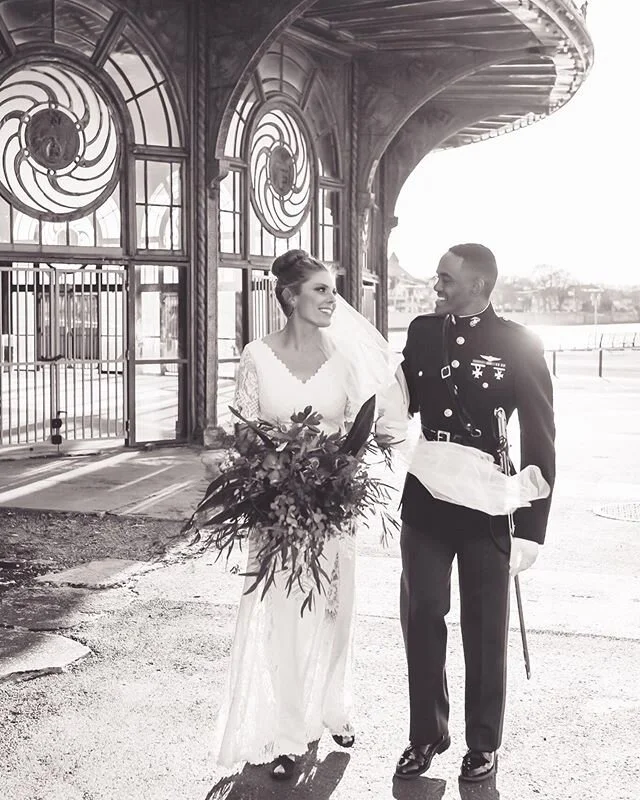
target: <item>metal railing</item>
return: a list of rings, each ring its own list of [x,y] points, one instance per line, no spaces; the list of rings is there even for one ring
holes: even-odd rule
[[[640,333],[634,332],[623,334],[608,334],[604,333],[599,336],[597,344],[594,349],[600,349],[615,350],[631,348],[631,349],[640,348]]]
[[[582,346],[545,348],[545,353],[551,357],[551,370],[554,377],[558,377],[558,354],[597,353],[597,371],[598,377],[604,377],[605,353],[619,353],[625,351],[640,351],[640,333],[627,333],[625,334],[601,334],[593,345]]]

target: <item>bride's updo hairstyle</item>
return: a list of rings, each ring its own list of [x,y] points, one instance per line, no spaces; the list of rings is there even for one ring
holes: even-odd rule
[[[275,291],[276,297],[286,316],[289,317],[293,311],[293,307],[288,297],[299,294],[300,288],[315,272],[328,271],[325,265],[305,251],[298,249],[292,249],[277,257],[273,262],[271,270],[276,279]]]

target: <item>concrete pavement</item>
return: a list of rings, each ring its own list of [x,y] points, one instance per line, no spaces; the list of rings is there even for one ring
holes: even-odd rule
[[[157,449],[137,450],[117,449],[97,455],[83,455],[55,458],[0,461],[0,506],[51,510],[124,514],[143,514],[147,516],[182,519],[197,503],[205,486],[199,448],[179,447],[165,447]]]
[[[515,618],[511,625],[509,699],[500,767],[496,780],[471,788],[458,783],[457,773],[463,750],[463,665],[457,618],[457,592],[451,614],[449,681],[452,704],[452,746],[421,780],[400,784],[392,780],[393,764],[405,743],[407,715],[406,676],[397,609],[399,558],[397,541],[382,550],[375,532],[359,533],[356,705],[357,746],[351,751],[340,751],[326,735],[304,764],[296,787],[275,786],[260,768],[248,768],[231,779],[217,774],[211,760],[209,736],[220,698],[241,579],[211,555],[145,572],[133,571],[118,589],[49,588],[53,591],[85,591],[65,617],[33,595],[34,622],[9,629],[13,639],[46,617],[60,620],[65,638],[89,650],[69,670],[25,683],[0,683],[0,713],[7,719],[0,742],[0,796],[9,800],[114,800],[118,798],[154,800],[249,800],[273,797],[360,798],[550,800],[629,800],[637,796],[637,750],[640,703],[640,523],[632,519],[618,520],[595,513],[605,506],[639,504],[640,380],[622,370],[609,380],[574,373],[556,380],[559,476],[547,541],[536,566],[521,576],[533,669],[532,681],[525,679]],[[204,487],[198,451],[184,448],[144,452],[123,452],[76,459],[0,463],[0,505],[185,518]],[[24,615],[28,598],[16,599]]]

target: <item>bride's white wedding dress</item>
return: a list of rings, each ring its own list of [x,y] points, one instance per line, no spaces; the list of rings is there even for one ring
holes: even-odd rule
[[[260,589],[241,597],[224,698],[217,720],[215,743],[218,764],[225,769],[239,767],[243,762],[268,763],[280,754],[301,755],[307,751],[308,743],[318,739],[326,727],[333,734],[350,735],[351,688],[350,681],[352,639],[354,612],[355,538],[346,531],[344,536],[331,540],[325,548],[325,570],[332,579],[326,594],[315,592],[314,606],[301,617],[300,608],[304,595],[294,589],[287,598],[283,579],[270,588],[262,601]],[[337,350],[306,382],[296,378],[263,340],[247,344],[241,358],[236,389],[235,406],[245,417],[288,422],[292,414],[310,405],[323,417],[322,426],[328,432],[339,430],[352,415],[347,390],[347,365]],[[248,557],[249,571],[255,546],[250,543]],[[252,579],[247,577],[244,589],[251,585]]]

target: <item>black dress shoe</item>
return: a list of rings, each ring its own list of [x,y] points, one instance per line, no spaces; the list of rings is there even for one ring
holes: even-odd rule
[[[460,778],[461,780],[473,782],[481,781],[494,774],[497,769],[497,753],[493,751],[485,751],[469,750],[463,758],[461,767]]]
[[[417,778],[429,769],[433,756],[444,752],[450,747],[450,737],[443,735],[434,743],[426,745],[415,744],[411,743],[404,751],[397,764],[395,772],[396,777],[404,779],[408,779]]]

